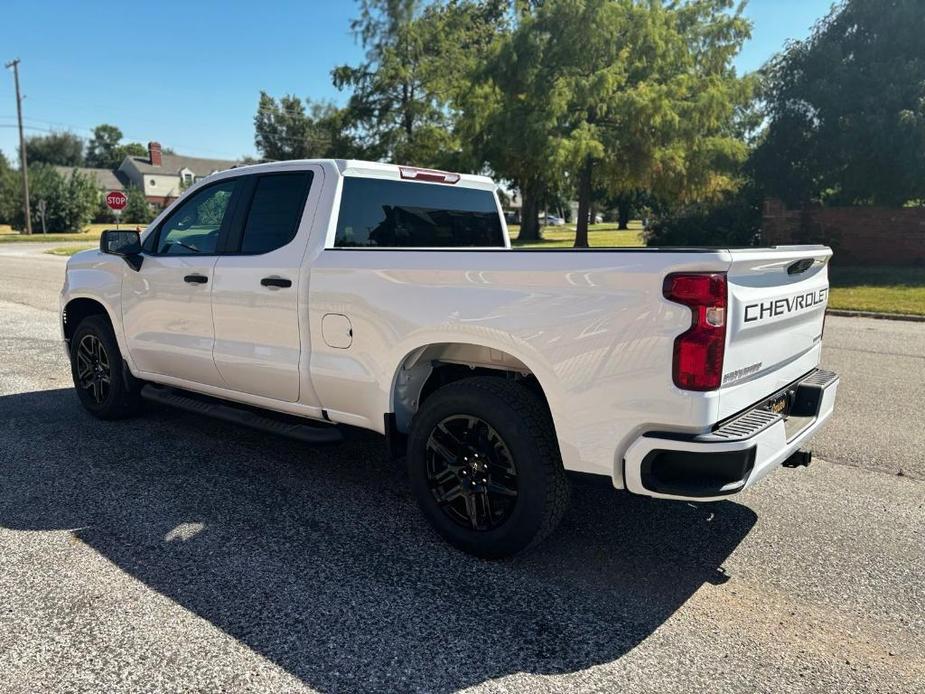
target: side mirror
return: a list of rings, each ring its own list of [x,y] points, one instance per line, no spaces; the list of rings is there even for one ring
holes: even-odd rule
[[[141,268],[142,258],[141,254],[142,250],[139,232],[134,230],[105,230],[100,237],[100,250],[104,253],[123,257],[128,265],[137,271]]]

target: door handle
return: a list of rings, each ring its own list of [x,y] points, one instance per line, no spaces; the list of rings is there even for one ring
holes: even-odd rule
[[[208,282],[208,277],[200,274],[191,274],[184,277],[184,282],[192,284],[204,284]]]
[[[261,285],[267,287],[286,288],[291,287],[292,281],[289,279],[277,277],[266,277],[260,280]]]

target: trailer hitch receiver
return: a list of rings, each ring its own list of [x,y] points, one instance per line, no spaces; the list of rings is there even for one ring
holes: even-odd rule
[[[802,466],[808,467],[812,460],[812,451],[798,450],[791,455],[782,463],[783,467],[792,468],[796,468]]]

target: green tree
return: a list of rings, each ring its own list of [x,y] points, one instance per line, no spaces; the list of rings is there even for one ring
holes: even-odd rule
[[[644,189],[681,199],[712,194],[731,185],[728,171],[745,157],[745,144],[731,133],[736,108],[749,100],[752,82],[737,77],[730,64],[751,28],[731,0],[701,0],[685,3],[655,1],[642,3],[631,0],[546,0],[516,30],[530,35],[537,64],[537,78],[548,86],[551,116],[555,116],[553,159],[575,179],[579,205],[575,247],[587,247],[588,218],[595,178],[613,193]]]
[[[48,230],[58,232],[76,232],[82,230],[92,219],[98,205],[100,192],[94,180],[73,169],[70,174],[63,175],[50,165],[41,163],[29,167],[30,195],[33,227],[41,229],[38,211],[38,202],[44,200],[46,205],[45,221]],[[15,228],[24,228],[23,212],[20,206],[15,213],[12,223]]]
[[[102,124],[94,128],[93,135],[88,143],[85,162],[88,167],[109,168],[114,158],[115,149],[122,138],[122,131],[114,125]]]
[[[282,96],[278,101],[262,90],[260,96],[257,113],[255,117],[255,145],[264,158],[270,160],[282,160],[312,158],[347,158],[355,156],[356,146],[344,124],[344,112],[330,104],[305,102],[293,95]]]
[[[352,92],[346,108],[346,119],[368,157],[424,166],[458,166],[466,154],[455,129],[458,97],[467,84],[472,67],[483,58],[494,37],[505,25],[507,3],[502,0],[456,0],[424,6],[419,0],[362,0],[360,15],[351,25],[366,51],[366,60],[358,66],[339,65],[332,73],[335,86]]]
[[[122,217],[126,222],[141,225],[145,225],[152,221],[155,215],[153,210],[150,204],[145,197],[144,192],[138,186],[130,186],[126,192],[127,197],[126,206],[123,211]]]
[[[0,224],[11,224],[17,214],[16,210],[21,206],[21,189],[18,174],[11,167],[5,155],[0,151]]]
[[[768,127],[750,162],[756,178],[766,191],[794,205],[813,199],[835,204],[871,204],[892,206],[925,199],[925,42],[925,14],[920,0],[848,0],[837,5],[815,27],[809,39],[792,43],[764,67],[764,100]]]
[[[482,148],[487,162],[497,175],[512,180],[523,194],[523,239],[539,237],[534,220],[543,190],[550,184],[576,190],[579,204],[575,246],[587,247],[587,227],[595,190],[600,190],[599,200],[644,189],[665,197],[683,199],[714,195],[735,185],[736,170],[748,151],[734,128],[736,113],[750,98],[752,80],[737,78],[730,62],[749,33],[749,26],[731,0],[702,0],[680,3],[657,0],[548,0],[517,3],[516,26],[500,43],[469,96],[470,139]]]
[[[42,163],[72,167],[83,165],[83,140],[72,133],[66,132],[54,132],[48,135],[36,136],[31,136],[26,139],[26,145],[29,163]]]
[[[122,132],[118,127],[108,124],[102,124],[93,129],[93,135],[87,145],[85,163],[87,167],[113,169],[118,168],[126,156],[146,156],[148,152],[147,148],[139,143],[132,143],[120,144],[123,136]]]
[[[117,168],[122,162],[126,156],[147,157],[149,153],[147,147],[141,143],[133,142],[118,145],[115,149],[113,155],[111,168]],[[161,154],[173,154],[173,150],[169,148],[163,148]]]
[[[531,22],[529,6],[523,6],[515,18],[519,26],[512,32],[502,32],[488,45],[483,65],[473,68],[471,86],[459,95],[461,116],[457,125],[461,138],[498,177],[510,181],[519,191],[522,198],[520,239],[535,240],[540,238],[539,214],[550,182],[556,188],[571,188],[566,176],[553,165],[552,133],[556,125],[556,110],[550,99],[549,84],[544,81],[540,70],[541,44],[537,36],[523,28]]]

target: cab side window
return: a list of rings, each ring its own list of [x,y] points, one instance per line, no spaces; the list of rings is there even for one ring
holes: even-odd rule
[[[270,252],[288,244],[295,237],[302,215],[312,178],[311,171],[300,171],[260,175],[257,179],[244,226],[240,252],[244,254],[260,254]]]
[[[334,247],[381,247],[388,248],[411,247],[447,248],[466,247],[505,247],[504,234],[494,193],[489,190],[416,182],[347,176],[344,181]]]
[[[220,233],[230,207],[230,203],[238,183],[237,179],[230,179],[198,191],[182,204],[162,223],[159,231],[156,251],[157,255],[181,255],[212,254],[216,252]]]

